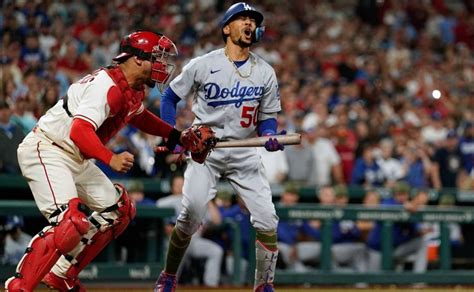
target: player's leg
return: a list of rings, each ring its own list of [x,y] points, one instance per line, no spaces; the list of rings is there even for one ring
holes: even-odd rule
[[[368,261],[368,270],[371,272],[380,272],[382,268],[381,259],[382,261],[382,255],[380,251],[369,248],[368,249],[368,256],[369,254]]]
[[[318,261],[320,260],[321,252],[321,243],[317,241],[306,241],[302,242],[298,242],[296,245],[297,254],[298,260],[302,262],[311,261]]]
[[[66,211],[61,214],[57,225],[49,226],[45,228],[32,239],[28,247],[24,256],[18,265],[16,276],[6,281],[6,289],[11,292],[16,291],[33,291],[43,278],[50,270],[60,257],[60,256],[69,252],[81,241],[83,235],[87,233],[91,226],[87,218],[90,211],[82,202],[79,198],[74,198],[69,203]],[[69,288],[74,288],[74,284]]]
[[[118,237],[126,228],[135,215],[136,211],[124,187],[120,185],[114,185],[110,181],[96,166],[91,163],[78,177],[78,191],[79,195],[94,211],[89,218],[93,226],[76,247],[67,254],[61,257],[44,280],[50,286],[60,289],[69,283],[78,281],[78,275],[113,239]]]
[[[191,256],[201,258],[205,258],[206,260],[204,268],[203,280],[205,285],[211,287],[215,287],[219,285],[222,260],[224,252],[222,247],[218,244],[208,239],[207,239],[197,235],[193,237],[188,250]]]
[[[279,252],[281,258],[284,264],[288,270],[293,270],[294,266],[293,268],[294,261],[292,257],[292,250],[294,247],[295,246],[286,243],[280,242],[278,242]]]
[[[361,243],[353,242],[348,243],[341,243],[333,244],[331,248],[333,259],[337,267],[344,264],[349,264],[354,271],[361,272],[367,272],[366,248],[365,244]]]
[[[215,186],[219,177],[218,174],[219,160],[208,159],[205,164],[190,162],[187,167],[184,175],[183,198],[183,210],[179,215],[175,226],[170,237],[168,247],[164,269],[160,275],[155,285],[155,291],[173,291],[176,284],[176,274],[191,240],[191,236],[197,231],[207,211],[207,204],[216,194]]]
[[[251,215],[251,223],[256,231],[256,265],[254,287],[254,291],[272,291],[276,265],[276,261],[278,256],[277,239],[277,229],[278,219],[272,199],[270,187],[263,170],[263,166],[258,155],[247,150],[241,150],[233,149],[232,152],[233,161],[227,165],[229,170],[227,177],[231,185],[244,201]]]
[[[398,246],[394,251],[394,259],[400,262],[404,262],[410,255],[414,255],[415,259],[413,269],[414,272],[421,273],[426,271],[427,266],[428,262],[426,257],[427,245],[423,238],[419,237],[420,238],[415,238],[409,241]]]
[[[9,291],[32,291],[39,283],[45,274],[49,271],[61,254],[70,251],[80,240],[82,234],[86,233],[90,226],[87,217],[88,210],[82,202],[77,198],[72,172],[74,164],[62,150],[48,142],[39,139],[36,135],[31,133],[25,139],[18,149],[18,159],[23,175],[27,180],[39,209],[44,216],[53,224],[46,227],[31,240],[24,256],[18,265],[15,277],[7,280],[6,287]]]
[[[235,255],[227,255],[225,259],[225,266],[227,273],[228,276],[234,274],[234,260],[240,261],[240,277],[239,279],[240,283],[247,283],[248,277],[248,267],[249,263],[248,262],[244,257],[240,257],[239,259],[235,259]]]

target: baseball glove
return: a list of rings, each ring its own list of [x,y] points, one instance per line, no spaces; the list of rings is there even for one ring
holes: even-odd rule
[[[215,146],[218,140],[215,135],[215,133],[209,126],[205,125],[193,125],[193,126],[183,131],[181,140],[184,147],[187,151],[191,152],[191,156],[193,160],[197,162],[202,164]]]

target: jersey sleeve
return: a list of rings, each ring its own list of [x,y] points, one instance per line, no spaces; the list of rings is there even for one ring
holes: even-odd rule
[[[75,115],[74,118],[82,119],[92,124],[96,131],[106,119],[110,113],[113,114],[120,107],[122,96],[119,89],[115,86],[108,87],[103,87],[96,84],[92,83],[84,92]]]
[[[279,88],[275,72],[271,67],[271,72],[268,76],[265,82],[266,86],[265,87],[264,95],[261,102],[259,111],[262,113],[275,113],[281,111],[281,106]]]
[[[187,64],[183,68],[181,73],[171,82],[170,86],[174,93],[182,99],[186,97],[192,90],[195,84],[195,78],[198,72],[199,62],[197,61],[201,58],[197,58],[193,59]]]

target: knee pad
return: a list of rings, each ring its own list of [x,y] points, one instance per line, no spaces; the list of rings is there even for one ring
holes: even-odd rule
[[[118,214],[118,217],[114,219],[112,224],[107,224],[104,229],[103,226],[99,226],[96,231],[79,254],[73,256],[73,260],[74,264],[69,268],[66,274],[71,278],[77,278],[78,274],[115,238],[122,234],[136,215],[136,209],[135,204],[131,201],[125,188],[121,184],[116,184],[115,186],[117,190],[121,195],[116,205],[108,210],[103,211],[104,215],[109,212],[115,212],[114,217]],[[98,217],[102,215],[100,213],[92,216],[96,222],[100,221]]]
[[[201,224],[201,220],[190,214],[189,210],[185,208],[183,208],[181,212],[178,216],[175,226],[180,232],[185,234],[191,236],[198,230]]]
[[[63,254],[65,254],[72,250],[80,241],[83,235],[87,233],[91,225],[87,217],[90,212],[89,208],[78,198],[74,198],[69,201],[67,210],[59,224],[59,225],[54,228],[54,240],[56,248]]]
[[[274,211],[273,212],[267,211],[268,212],[263,212],[257,216],[252,216],[251,219],[251,223],[254,228],[258,230],[276,230],[278,225],[279,218],[278,217]]]

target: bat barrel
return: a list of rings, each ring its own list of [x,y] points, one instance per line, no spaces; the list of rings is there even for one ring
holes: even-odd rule
[[[215,148],[243,147],[263,147],[270,137],[266,136],[267,137],[259,137],[251,138],[236,140],[225,141],[221,141],[216,144]],[[295,133],[294,134],[280,135],[270,136],[277,139],[280,144],[287,145],[293,145],[301,143],[301,134]]]

